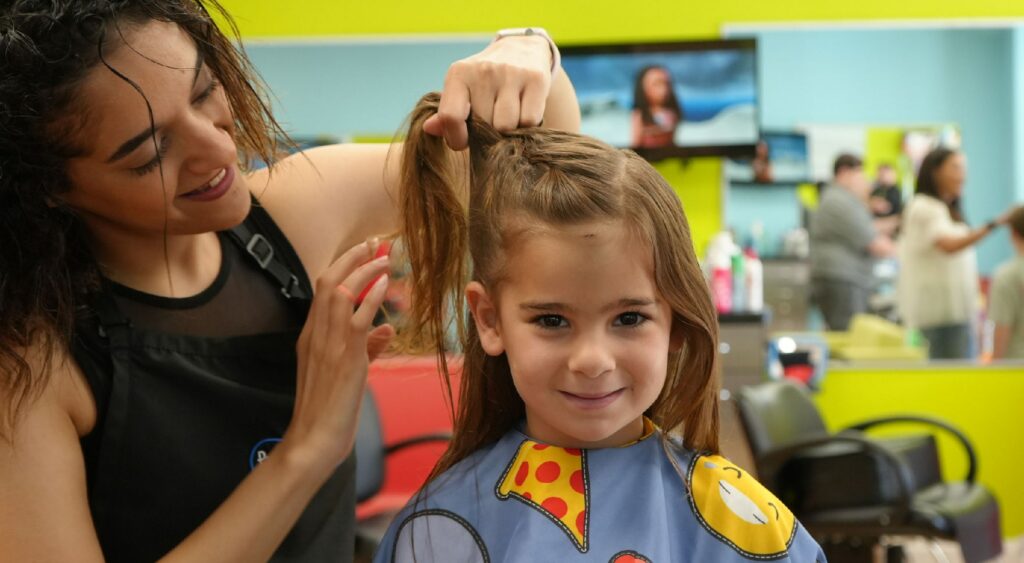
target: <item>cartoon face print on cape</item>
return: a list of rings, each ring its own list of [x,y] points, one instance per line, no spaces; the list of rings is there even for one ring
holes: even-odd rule
[[[690,506],[700,522],[711,534],[746,557],[758,560],[774,559],[784,556],[793,540],[797,528],[794,516],[779,500],[752,477],[726,459],[718,455],[708,456],[695,455],[688,469],[687,479],[690,491]]]

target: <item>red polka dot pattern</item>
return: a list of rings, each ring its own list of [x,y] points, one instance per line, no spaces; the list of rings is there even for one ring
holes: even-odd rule
[[[536,475],[537,480],[543,483],[552,483],[557,480],[561,472],[559,465],[553,461],[546,461],[537,468]]]
[[[568,508],[565,501],[556,497],[549,497],[542,502],[541,505],[544,509],[548,511],[557,518],[560,519],[566,515]]]
[[[515,496],[557,523],[581,553],[586,553],[589,545],[588,496],[586,470],[586,451],[547,445],[525,440],[514,458],[509,463],[496,492],[501,500]],[[615,555],[630,553],[627,549]]]
[[[577,470],[570,476],[570,483],[573,489],[577,492],[581,494],[585,493],[583,474],[581,470]]]
[[[517,486],[522,486],[526,479],[529,474],[529,466],[527,462],[523,461],[520,466],[515,478],[515,482]]]

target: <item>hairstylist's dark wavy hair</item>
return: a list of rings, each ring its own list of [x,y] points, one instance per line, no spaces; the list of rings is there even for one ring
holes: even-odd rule
[[[22,406],[45,386],[53,353],[70,340],[77,310],[99,283],[99,271],[84,230],[74,211],[62,203],[61,195],[72,188],[65,167],[68,159],[88,152],[80,131],[88,117],[75,98],[84,77],[120,45],[126,31],[151,21],[175,23],[192,38],[208,66],[223,86],[236,122],[236,140],[244,165],[256,157],[272,163],[278,151],[278,139],[287,138],[273,117],[247,57],[214,23],[206,6],[215,9],[237,40],[238,28],[216,0],[6,0],[0,8],[0,398],[0,436],[12,427]],[[31,369],[25,355],[30,351],[41,355],[42,369]]]
[[[955,150],[944,147],[939,147],[928,153],[923,160],[920,166],[916,182],[915,193],[928,195],[947,204],[951,218],[957,222],[966,222],[962,209],[960,196],[948,202],[942,199],[935,177],[937,170],[951,157],[959,153]]]

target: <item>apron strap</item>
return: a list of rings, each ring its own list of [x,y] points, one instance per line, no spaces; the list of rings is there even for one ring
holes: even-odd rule
[[[112,370],[109,376],[109,394],[106,399],[103,439],[99,447],[99,456],[96,462],[96,474],[94,490],[114,490],[116,470],[123,462],[126,454],[122,437],[128,425],[128,414],[133,382],[131,359],[132,355],[132,322],[121,311],[113,297],[111,288],[104,278],[101,289],[95,294],[91,307],[98,319],[97,331],[100,337],[108,342]],[[103,526],[111,516],[111,507],[106,502],[93,506],[93,517],[97,526]]]
[[[289,299],[301,299],[308,300],[312,297],[311,293],[289,266],[280,252],[280,248],[276,248],[267,237],[253,229],[249,222],[257,223],[259,218],[256,207],[257,203],[254,201],[254,210],[245,221],[227,232],[230,236],[255,262],[261,269],[277,282],[283,295]],[[274,236],[266,229],[261,229],[271,237]]]
[[[92,309],[97,316],[99,322],[97,328],[100,337],[109,340],[111,355],[116,356],[127,351],[130,345],[130,330],[132,326],[130,319],[122,314],[112,295],[112,290],[104,280],[103,286],[95,295],[92,304]]]

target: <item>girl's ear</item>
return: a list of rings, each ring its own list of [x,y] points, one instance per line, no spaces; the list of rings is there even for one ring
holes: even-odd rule
[[[482,284],[474,281],[468,284],[465,291],[466,298],[475,323],[482,347],[489,356],[498,356],[505,352],[496,305]]]

